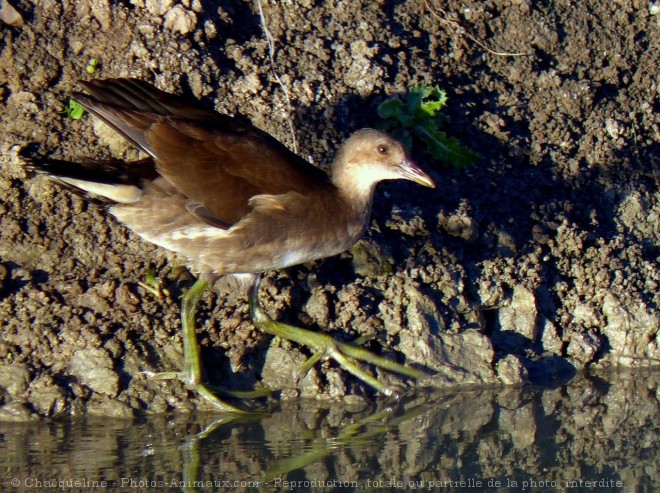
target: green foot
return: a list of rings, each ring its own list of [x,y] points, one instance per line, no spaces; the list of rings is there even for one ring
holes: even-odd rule
[[[176,372],[170,372],[148,373],[147,377],[163,380],[179,380],[183,382],[187,389],[200,395],[220,411],[230,413],[243,414],[249,412],[228,404],[219,398],[217,394],[238,399],[254,399],[266,396],[272,393],[267,389],[261,389],[246,391],[234,391],[205,384],[201,381],[203,375],[200,350],[197,341],[195,322],[195,312],[202,295],[207,286],[207,282],[199,278],[181,297],[181,313],[183,336],[184,363],[182,371]],[[163,294],[170,295],[156,278],[151,268],[147,273],[146,283],[138,283],[157,297],[161,299]]]
[[[181,314],[183,335],[184,363],[182,371],[178,372],[171,372],[149,373],[148,377],[163,380],[169,380],[176,379],[182,381],[189,390],[198,394],[220,411],[224,412],[241,414],[247,412],[225,402],[218,398],[214,389],[202,382],[202,367],[200,351],[197,341],[195,322],[195,310],[208,283],[202,279],[198,279],[181,297]],[[147,273],[145,283],[138,283],[158,298],[162,298],[163,294],[170,295],[167,291],[162,288],[161,284],[156,278],[151,268]],[[219,393],[232,396],[232,392],[219,389]],[[258,390],[256,394],[245,393],[247,395],[264,395]]]
[[[154,269],[151,267],[149,267],[146,272],[144,281],[139,281],[136,283],[159,300],[163,298],[163,296],[169,296],[170,294],[169,290],[168,290],[162,286],[162,282],[156,278]]]
[[[224,412],[239,413],[247,412],[226,403],[217,397],[217,394],[223,395],[238,399],[253,399],[270,395],[270,391],[266,389],[261,390],[243,391],[234,391],[201,383],[202,382],[195,383],[190,381],[190,376],[180,372],[173,372],[160,372],[156,373],[150,372],[146,372],[146,377],[158,380],[179,380],[183,382],[188,390],[198,393],[217,408]]]
[[[258,298],[259,280],[257,280],[250,291],[250,315],[255,326],[265,332],[306,346],[312,349],[314,353],[303,366],[305,373],[315,364],[323,358],[328,357],[333,359],[346,370],[380,392],[387,396],[399,397],[398,391],[380,382],[372,375],[361,368],[358,362],[364,362],[389,371],[407,376],[414,379],[420,379],[426,376],[424,372],[392,361],[386,358],[378,356],[358,346],[366,341],[369,337],[361,337],[352,343],[340,342],[325,334],[274,321],[260,306]]]
[[[226,403],[218,398],[212,390],[202,382],[202,370],[201,357],[195,329],[195,311],[203,293],[207,286],[207,282],[200,278],[183,294],[181,311],[183,334],[184,364],[183,371],[178,375],[189,390],[196,392],[221,411],[235,413],[244,413],[245,411]]]

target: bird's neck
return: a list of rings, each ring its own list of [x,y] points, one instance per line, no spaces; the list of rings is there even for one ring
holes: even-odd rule
[[[350,243],[352,245],[363,235],[368,225],[372,207],[372,202],[375,186],[375,184],[365,187],[356,186],[354,178],[346,177],[340,174],[333,174],[332,181],[336,188],[337,192],[336,196],[340,204],[337,210],[341,211],[340,215],[345,217],[346,231],[351,238]]]
[[[370,210],[375,187],[377,183],[371,174],[365,171],[363,173],[364,168],[357,168],[346,163],[339,159],[332,165],[332,174],[331,178],[333,183],[340,194],[345,201],[351,204],[354,209],[358,210],[366,208]]]

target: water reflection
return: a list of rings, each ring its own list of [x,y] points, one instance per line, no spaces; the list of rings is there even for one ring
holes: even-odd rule
[[[372,490],[389,491],[430,489],[510,491],[514,490],[627,491],[652,491],[659,476],[658,438],[660,426],[658,373],[639,373],[601,378],[581,378],[565,386],[554,388],[477,389],[420,395],[395,404],[379,402],[352,409],[336,403],[301,402],[281,404],[281,408],[266,415],[238,419],[207,416],[156,416],[129,422],[94,418],[35,422],[27,424],[0,423],[0,461],[3,491],[51,490],[84,491],[99,489],[134,491],[160,491],[166,489],[198,491],[291,491]]]

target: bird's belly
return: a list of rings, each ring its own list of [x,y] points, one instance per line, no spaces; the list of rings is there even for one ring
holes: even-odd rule
[[[277,261],[278,265],[275,269],[280,269],[316,260],[333,256],[342,253],[354,245],[355,241],[342,241],[334,239],[330,241],[320,242],[310,242],[303,245],[293,242],[290,244],[285,244],[280,252],[274,257]]]
[[[349,249],[359,238],[359,234],[351,234],[345,231],[329,231],[313,236],[296,235],[282,236],[271,241],[261,241],[246,245],[224,245],[221,249],[206,257],[204,261],[217,275],[232,273],[253,273],[277,270],[336,255]]]

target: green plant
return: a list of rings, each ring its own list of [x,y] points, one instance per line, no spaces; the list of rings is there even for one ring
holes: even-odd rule
[[[455,139],[447,135],[440,127],[449,121],[440,112],[447,102],[446,92],[435,86],[431,87],[422,85],[412,87],[405,96],[403,101],[397,97],[390,98],[379,105],[377,112],[382,121],[378,127],[387,131],[402,142],[407,151],[411,151],[415,138],[424,142],[430,155],[434,158],[442,161],[453,167],[462,168],[472,165],[479,159],[479,155],[473,151],[463,146]]]
[[[96,71],[98,67],[99,63],[98,59],[92,57],[89,61],[86,67],[86,72],[90,74],[94,74]]]
[[[546,3],[545,7],[542,7],[541,9],[544,15],[548,16],[554,7],[554,0],[550,0]]]
[[[73,99],[69,99],[65,107],[64,112],[68,118],[75,119],[75,120],[79,119],[83,116],[84,112],[84,107],[74,100]],[[93,56],[89,60],[86,66],[85,71],[89,74],[94,74],[99,66],[99,60]]]
[[[68,117],[76,120],[81,118],[84,113],[84,107],[74,100],[73,99],[69,99],[65,108],[64,112]]]

